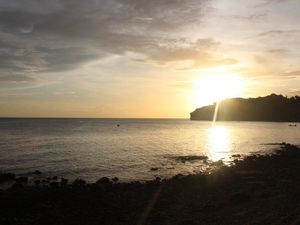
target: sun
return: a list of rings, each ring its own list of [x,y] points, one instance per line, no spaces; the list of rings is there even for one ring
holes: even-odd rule
[[[244,81],[239,75],[233,74],[227,74],[218,74],[208,75],[203,77],[200,79],[194,81],[195,90],[192,92],[193,104],[198,107],[211,104],[218,101],[228,98],[239,97],[243,94],[244,85]]]

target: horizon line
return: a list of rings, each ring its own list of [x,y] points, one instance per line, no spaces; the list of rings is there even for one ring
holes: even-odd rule
[[[58,117],[43,117],[45,116],[35,117],[28,116],[23,117],[7,116],[0,116],[0,119],[171,119],[190,119],[187,117],[180,117],[182,118],[174,117]]]

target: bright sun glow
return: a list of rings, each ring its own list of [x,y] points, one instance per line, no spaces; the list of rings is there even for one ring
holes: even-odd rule
[[[195,81],[195,90],[193,94],[193,102],[197,107],[207,105],[220,100],[228,98],[239,97],[241,96],[244,88],[244,82],[239,75],[220,73],[222,74],[208,75],[200,79]]]

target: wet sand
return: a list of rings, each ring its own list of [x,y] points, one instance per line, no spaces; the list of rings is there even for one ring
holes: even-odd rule
[[[223,166],[210,174],[200,174],[185,176],[179,175],[167,180],[158,179],[144,183],[137,182],[129,183],[120,183],[103,178],[96,183],[88,184],[81,180],[68,184],[66,180],[52,181],[51,185],[44,185],[40,183],[33,186],[22,186],[22,180],[9,189],[0,191],[0,224],[62,224],[66,225],[73,224],[119,224],[159,224],[166,225],[170,224],[179,225],[208,224],[216,225],[227,224],[259,225],[274,224],[300,224],[300,147],[282,143],[272,155],[253,155],[241,160],[237,159],[232,167]]]

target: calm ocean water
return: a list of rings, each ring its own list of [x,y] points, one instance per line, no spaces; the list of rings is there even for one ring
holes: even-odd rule
[[[25,175],[35,170],[39,170],[48,176],[56,175],[73,179],[79,177],[90,181],[94,181],[103,176],[113,177],[117,176],[123,181],[152,179],[156,176],[169,177],[179,173],[192,173],[206,169],[206,164],[201,161],[183,162],[176,160],[176,156],[205,155],[212,161],[221,160],[230,161],[233,154],[250,154],[254,152],[267,152],[276,147],[270,143],[286,142],[294,144],[300,144],[300,125],[291,128],[288,123],[254,122],[217,122],[213,128],[211,122],[205,122],[184,120],[150,119],[0,119],[0,170]]]

